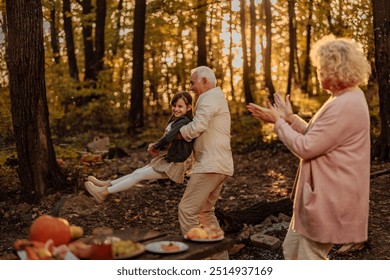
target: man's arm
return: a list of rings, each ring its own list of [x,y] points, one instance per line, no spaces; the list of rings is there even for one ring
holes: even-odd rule
[[[159,150],[163,149],[166,145],[170,144],[174,139],[176,139],[177,134],[180,134],[179,130],[182,127],[186,124],[190,122],[190,120],[186,117],[178,120],[177,122],[173,123],[171,129],[162,137],[154,144],[154,149]]]
[[[202,104],[198,104],[197,108],[196,113],[192,121],[186,125],[180,128],[180,132],[182,136],[185,140],[189,142],[194,139],[198,137],[200,134],[206,130],[208,126],[210,121],[214,114],[214,110],[215,110],[211,104],[204,100]]]

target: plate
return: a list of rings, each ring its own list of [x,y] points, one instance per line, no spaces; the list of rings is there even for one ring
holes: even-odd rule
[[[145,246],[142,244],[137,242],[133,243],[130,242],[131,245],[127,245],[130,246],[135,246],[135,251],[134,249],[129,252],[129,253],[122,255],[115,256],[114,251],[113,254],[113,259],[128,259],[139,255],[145,252]],[[122,249],[126,250],[126,241],[122,241],[119,243],[122,243]]]
[[[174,241],[159,241],[155,242],[149,243],[145,245],[145,249],[150,252],[155,253],[160,253],[165,254],[182,252],[188,250],[189,246],[186,244],[182,242]]]
[[[224,236],[221,236],[217,238],[211,239],[197,239],[199,238],[192,239],[188,238],[185,234],[184,238],[191,241],[198,242],[213,242],[220,241],[224,239]]]
[[[68,250],[65,254],[63,258],[65,260],[79,260],[72,252]],[[21,260],[28,260],[27,254],[25,250],[19,250],[18,249],[17,254]]]

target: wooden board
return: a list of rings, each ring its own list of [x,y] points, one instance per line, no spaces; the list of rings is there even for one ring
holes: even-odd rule
[[[172,254],[161,254],[146,252],[134,259],[147,260],[199,260],[204,259],[210,257],[215,254],[225,250],[229,250],[234,244],[234,240],[226,237],[223,240],[214,242],[194,242],[186,240],[180,235],[168,235],[152,240],[155,241],[160,241],[164,240],[171,241],[178,241],[186,243],[189,247],[189,249],[183,252]],[[145,242],[146,245],[148,242]]]
[[[159,232],[151,230],[136,228],[129,228],[127,229],[114,231],[114,236],[118,237],[124,240],[131,240],[137,242],[143,242],[167,235],[166,234],[166,233]]]

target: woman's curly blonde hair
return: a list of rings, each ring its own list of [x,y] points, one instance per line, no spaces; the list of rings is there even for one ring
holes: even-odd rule
[[[341,90],[350,87],[356,86],[361,84],[367,82],[371,72],[371,67],[365,56],[361,47],[357,43],[350,39],[344,38],[337,38],[333,35],[329,35],[324,37],[315,43],[310,53],[310,57],[314,66],[316,67],[320,74],[322,80],[326,80],[330,91]]]

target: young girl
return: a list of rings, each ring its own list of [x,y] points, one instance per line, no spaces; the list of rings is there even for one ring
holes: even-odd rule
[[[175,93],[171,101],[172,115],[168,122],[164,135],[155,143],[149,144],[147,151],[155,157],[149,164],[136,170],[132,173],[114,180],[101,181],[90,175],[85,185],[87,190],[94,198],[98,203],[102,203],[106,197],[110,194],[127,190],[139,182],[145,180],[152,180],[168,178],[177,183],[183,183],[186,169],[185,162],[192,153],[193,142],[188,142],[183,139],[176,139],[176,135],[178,134],[181,127],[189,123],[193,119],[192,106],[192,97],[187,91]]]

